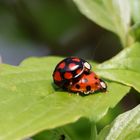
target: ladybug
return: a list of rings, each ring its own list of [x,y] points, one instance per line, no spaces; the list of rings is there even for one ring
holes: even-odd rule
[[[66,58],[61,61],[57,64],[53,73],[53,79],[55,84],[60,87],[65,89],[66,88],[68,87],[66,86],[72,85],[73,81],[74,81],[81,76],[84,72],[89,73],[91,69],[91,65],[86,61],[83,59],[76,57],[69,57],[67,58]]]
[[[84,73],[80,79],[71,85],[70,84],[67,90],[73,92],[82,93],[87,94],[97,92],[97,91],[106,92],[107,88],[107,87],[106,83],[97,76],[94,72],[89,72],[91,73]]]

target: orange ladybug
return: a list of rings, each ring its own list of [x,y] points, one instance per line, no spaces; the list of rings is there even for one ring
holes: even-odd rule
[[[71,84],[68,88],[69,91],[74,92],[87,94],[92,93],[99,91],[104,92],[107,90],[107,86],[105,82],[98,77],[94,72],[89,72],[91,73],[85,73],[81,76],[79,80]]]

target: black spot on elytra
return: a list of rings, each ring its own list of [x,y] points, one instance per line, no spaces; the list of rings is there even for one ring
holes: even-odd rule
[[[93,77],[97,80],[98,79],[97,76],[95,76]]]
[[[86,86],[86,90],[89,91],[91,90],[91,86]]]
[[[80,85],[78,84],[76,84],[76,88],[79,89],[80,89]]]
[[[98,82],[95,82],[95,85],[98,85]]]
[[[89,75],[91,73],[88,71],[84,71],[85,76],[86,75]]]

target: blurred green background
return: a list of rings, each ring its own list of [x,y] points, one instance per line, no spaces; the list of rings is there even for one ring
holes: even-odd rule
[[[47,56],[51,55],[68,57],[66,56],[77,56],[98,62],[102,62],[110,58],[119,52],[122,48],[119,38],[115,34],[104,29],[88,19],[80,13],[75,5],[72,0],[0,0],[0,53],[1,61],[8,64],[17,65],[24,59],[28,57],[35,56]],[[98,125],[98,129],[100,129],[106,124],[110,122],[119,114],[125,110],[132,108],[138,104],[140,99],[139,95],[133,93],[137,93],[133,88],[130,92],[121,102],[114,110],[109,110],[109,115],[104,117]],[[119,105],[123,105],[123,108]]]
[[[108,31],[100,27],[96,24],[89,20],[79,12],[77,8],[71,0],[18,0],[0,0],[0,55],[3,63],[8,63],[13,65],[17,65],[24,59],[31,56],[46,56],[50,55],[65,56],[78,56],[83,58],[101,62],[110,58],[119,52],[122,48],[120,42],[118,38],[115,34]]]

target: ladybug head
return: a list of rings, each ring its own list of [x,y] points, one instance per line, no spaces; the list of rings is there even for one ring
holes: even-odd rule
[[[91,70],[91,66],[88,62],[84,62],[84,66],[86,69]]]
[[[104,81],[100,79],[100,82],[101,90],[105,92],[107,90],[107,86],[105,82]]]

